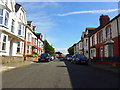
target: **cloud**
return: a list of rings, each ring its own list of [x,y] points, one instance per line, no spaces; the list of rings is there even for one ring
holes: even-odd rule
[[[120,9],[109,9],[107,10],[98,10],[86,11],[81,11],[71,12],[63,14],[57,14],[57,16],[65,16],[77,14],[88,13],[94,13],[92,14],[99,13],[103,13],[101,14],[106,13],[114,12],[120,10]]]

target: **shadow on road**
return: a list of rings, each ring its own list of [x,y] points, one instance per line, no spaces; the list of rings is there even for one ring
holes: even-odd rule
[[[92,69],[89,65],[73,64],[71,62],[65,61],[63,62],[66,64],[68,71],[69,76],[71,81],[72,87],[76,89],[77,88],[117,88],[119,86],[118,83],[119,85],[118,81],[118,77],[116,77],[113,73],[113,75],[107,72],[104,72],[104,71],[93,68]]]
[[[60,65],[62,66],[55,66],[58,67],[66,67],[68,66],[64,66]]]
[[[65,64],[66,64],[68,71],[68,73],[69,73],[70,79],[71,80],[71,83],[73,88],[80,88],[81,87],[81,85],[84,85],[81,83],[81,81],[78,80],[81,78],[80,76],[81,76],[80,73],[82,73],[82,72],[80,72],[79,68],[81,68],[81,65],[78,64],[74,64],[68,61],[64,61]],[[82,65],[83,66],[87,67],[87,65]],[[82,78],[84,78],[83,76]],[[84,86],[85,86],[85,85]]]

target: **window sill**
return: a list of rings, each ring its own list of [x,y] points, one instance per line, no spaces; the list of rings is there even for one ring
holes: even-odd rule
[[[17,53],[15,54],[22,55],[22,53],[21,53]]]
[[[8,53],[5,51],[0,51],[0,53]]]
[[[0,27],[4,27],[4,28],[8,29],[8,27],[6,25],[0,24]]]

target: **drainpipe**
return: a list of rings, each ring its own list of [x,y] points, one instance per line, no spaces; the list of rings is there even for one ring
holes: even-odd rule
[[[24,56],[23,54],[24,58],[24,62],[26,59],[26,36],[27,26],[25,26],[25,31],[24,44]]]
[[[119,47],[120,44],[119,39],[120,41],[119,32],[120,28],[119,30],[119,26],[118,17],[117,20],[117,26],[118,38],[118,47],[119,53],[118,53],[120,57],[120,45]]]

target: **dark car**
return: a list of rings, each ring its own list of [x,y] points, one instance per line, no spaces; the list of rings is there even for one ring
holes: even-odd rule
[[[81,63],[88,64],[88,60],[87,57],[82,54],[74,54],[71,61],[73,63],[80,63],[83,64]]]
[[[38,62],[44,61],[49,62],[51,59],[51,55],[48,53],[43,53],[45,54],[41,54],[39,57]]]
[[[66,58],[66,60],[71,61],[72,59],[72,55],[67,55]]]
[[[56,57],[61,61],[65,60],[64,59],[64,57]]]

